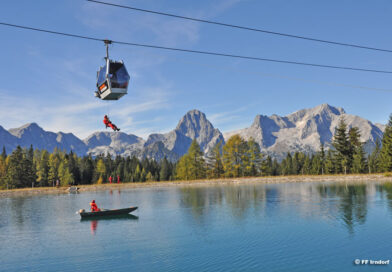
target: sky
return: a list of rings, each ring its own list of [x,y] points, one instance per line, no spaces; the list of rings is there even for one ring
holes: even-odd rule
[[[268,115],[277,114],[283,116],[304,108],[311,108],[324,103],[344,108],[347,113],[358,115],[376,123],[386,123],[392,111],[392,75],[339,70],[208,56],[115,44],[110,47],[110,58],[124,61],[131,77],[128,94],[117,101],[102,101],[94,97],[97,70],[104,62],[105,48],[103,43],[0,26],[0,58],[3,62],[0,66],[0,125],[7,129],[18,127],[36,121],[44,130],[70,132],[83,139],[94,132],[105,130],[102,120],[106,113],[124,132],[146,138],[151,133],[163,133],[174,129],[181,117],[189,110],[197,109],[205,113],[214,126],[224,132],[249,127],[257,114]],[[285,60],[392,71],[392,53],[371,51],[318,43],[194,22],[100,5],[81,0],[2,0],[0,4],[0,22],[22,25],[69,33],[129,42]],[[205,0],[191,1],[169,0],[105,0],[109,2],[169,13],[292,34],[388,49],[392,49],[391,24],[392,2],[388,0],[338,0],[324,1],[302,0]]]

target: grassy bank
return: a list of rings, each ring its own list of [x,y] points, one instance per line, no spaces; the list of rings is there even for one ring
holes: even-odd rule
[[[101,191],[113,189],[143,188],[148,187],[163,187],[178,186],[201,185],[235,184],[258,183],[278,183],[301,182],[392,182],[392,175],[388,174],[352,174],[348,175],[300,175],[286,176],[264,177],[225,178],[219,179],[212,179],[180,181],[143,182],[114,184],[106,184],[78,185],[79,192],[92,191]],[[68,193],[68,187],[37,187],[33,188],[29,188],[6,190],[0,190],[0,197],[19,195],[50,194],[61,194]]]

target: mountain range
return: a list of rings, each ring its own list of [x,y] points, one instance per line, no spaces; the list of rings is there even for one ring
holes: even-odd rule
[[[72,133],[54,132],[45,131],[37,123],[30,123],[17,128],[7,130],[0,126],[0,147],[5,146],[7,153],[13,152],[17,145],[28,148],[31,144],[35,148],[47,150],[51,153],[56,147],[62,150],[71,151],[81,156],[90,153],[94,156],[108,153],[112,155],[131,156],[135,155],[139,158],[153,158],[159,161],[166,156],[170,161],[175,161],[186,153],[193,139],[196,139],[204,153],[208,154],[218,142],[224,143],[229,137],[235,134],[239,134],[246,140],[253,138],[260,146],[262,152],[281,160],[289,152],[300,151],[310,153],[317,152],[322,144],[327,148],[331,147],[332,138],[339,121],[343,117],[349,127],[358,127],[361,133],[361,141],[365,143],[365,150],[370,153],[377,141],[382,138],[385,125],[373,123],[359,116],[347,114],[342,108],[330,106],[326,103],[313,108],[300,110],[285,116],[271,115],[273,116],[257,115],[249,127],[223,134],[207,119],[206,115],[198,110],[191,110],[182,117],[176,128],[165,134],[150,134],[146,140],[135,135],[121,132],[110,132],[102,131],[93,133],[82,141]]]

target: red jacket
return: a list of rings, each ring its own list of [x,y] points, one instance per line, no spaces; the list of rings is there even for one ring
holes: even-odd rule
[[[100,211],[101,210],[97,207],[96,203],[91,202],[90,204],[91,208],[91,211],[94,212]]]

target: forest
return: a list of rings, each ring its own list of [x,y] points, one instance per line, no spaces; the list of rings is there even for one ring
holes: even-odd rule
[[[370,155],[365,153],[359,129],[355,127],[349,128],[342,117],[334,134],[331,147],[326,150],[322,144],[318,152],[310,154],[300,152],[288,153],[283,160],[279,161],[260,151],[260,147],[253,139],[245,140],[238,135],[231,136],[224,145],[219,142],[207,156],[202,152],[198,143],[195,139],[190,146],[187,153],[176,162],[171,162],[165,158],[158,162],[149,158],[139,159],[135,157],[113,157],[108,154],[104,154],[94,157],[90,155],[79,157],[71,151],[69,153],[56,149],[51,153],[45,150],[18,147],[10,154],[6,154],[4,146],[0,158],[0,188],[5,189],[54,186],[58,180],[61,186],[83,184],[100,184],[109,182],[109,177],[113,177],[113,181],[130,182],[161,181],[228,178],[291,175],[304,175],[380,173],[392,171],[392,114],[382,137]]]

